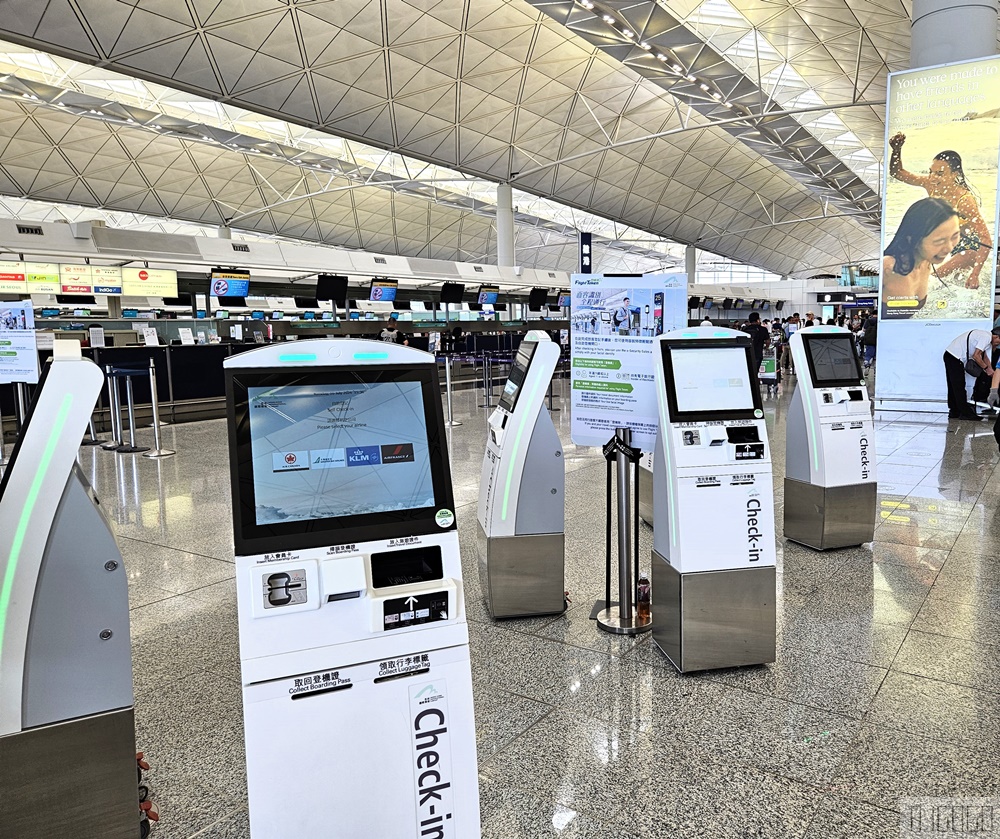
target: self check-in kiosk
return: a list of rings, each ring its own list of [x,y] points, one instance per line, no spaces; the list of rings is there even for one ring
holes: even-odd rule
[[[775,545],[771,456],[749,336],[739,332],[710,326],[673,331],[658,338],[655,354],[655,376],[659,405],[659,430],[653,463],[655,522],[652,562],[653,640],[681,672],[773,662],[775,658]]]
[[[295,836],[476,838],[480,836],[476,747],[467,624],[447,446],[436,363],[431,355],[407,347],[365,340],[331,339],[275,345],[226,359],[240,640],[251,834],[256,839],[276,839]]]
[[[562,445],[543,400],[559,358],[561,348],[542,331],[529,331],[520,345],[497,407],[490,417],[486,450],[483,461],[478,506],[478,541],[480,578],[488,609],[495,619],[557,613],[565,610],[564,564],[565,476]]]
[[[871,402],[851,332],[843,327],[817,326],[798,330],[789,341],[792,359],[799,376],[787,416],[784,534],[790,539],[820,550],[855,545],[873,540],[876,511],[876,462]]]
[[[139,829],[127,578],[117,543],[90,487],[76,463],[80,443],[105,379],[99,367],[81,356],[78,341],[55,341],[53,360],[45,369],[13,455],[0,482],[0,836],[24,839],[67,835],[84,839],[136,839]]]

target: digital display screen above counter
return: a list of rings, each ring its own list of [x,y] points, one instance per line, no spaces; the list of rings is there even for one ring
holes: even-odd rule
[[[499,287],[491,285],[480,285],[476,301],[480,304],[487,304],[491,305],[496,304],[499,294]]]
[[[538,345],[536,341],[522,340],[513,362],[510,373],[499,400],[499,406],[512,413],[515,407],[530,366],[531,360]]]
[[[670,422],[700,421],[755,418],[755,411],[762,409],[761,397],[753,365],[749,340],[736,343],[729,339],[661,342]]]
[[[803,333],[802,337],[809,366],[813,386],[819,388],[855,386],[864,379],[864,375],[854,345],[853,336],[846,334],[807,334]]]
[[[233,402],[234,490],[237,549],[249,554],[282,549],[281,544],[304,548],[453,529],[454,518],[449,466],[436,372],[430,365],[393,368],[365,364],[349,370],[342,368],[254,371],[235,370],[226,375]]]
[[[371,282],[369,299],[372,301],[393,302],[395,300],[398,286],[397,280],[376,279]]]

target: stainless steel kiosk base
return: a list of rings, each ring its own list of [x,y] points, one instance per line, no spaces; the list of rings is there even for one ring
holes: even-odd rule
[[[639,513],[640,519],[650,527],[654,527],[653,482],[653,472],[639,465],[637,469],[641,470],[639,485]]]
[[[653,641],[681,673],[774,662],[776,655],[776,579],[774,566],[680,574],[655,549],[652,553],[652,589]]]
[[[485,600],[490,615],[495,618],[509,618],[562,613],[566,609],[565,594],[565,533],[499,537],[488,537],[480,524],[477,528],[477,543],[480,577]]]
[[[820,550],[859,545],[873,540],[877,503],[877,484],[869,483],[826,488],[787,477],[784,483],[784,534],[786,538]]]
[[[70,835],[76,839],[135,839],[139,834],[139,806],[137,788],[133,710],[127,709],[28,730],[0,738],[0,788],[3,802],[0,806],[0,836],[21,839],[39,839]]]

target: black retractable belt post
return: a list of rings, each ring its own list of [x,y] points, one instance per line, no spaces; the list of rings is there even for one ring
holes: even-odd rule
[[[594,616],[602,630],[616,634],[634,635],[652,629],[651,618],[638,619],[635,608],[637,597],[639,528],[638,501],[638,467],[641,451],[631,446],[631,428],[617,428],[614,436],[602,449],[608,463],[607,504],[605,609]],[[619,599],[617,606],[612,606],[610,598],[611,584],[611,482],[612,458],[617,466],[619,565]],[[629,502],[629,495],[633,488],[632,472],[636,472],[634,512]]]

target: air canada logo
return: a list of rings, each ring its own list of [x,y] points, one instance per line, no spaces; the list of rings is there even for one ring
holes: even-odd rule
[[[293,453],[287,453],[284,458],[286,464],[290,465],[294,465],[297,461],[297,456]]]
[[[380,447],[381,457],[381,462],[385,464],[407,462],[414,462],[415,459],[413,445],[409,443],[403,444],[383,445]]]

